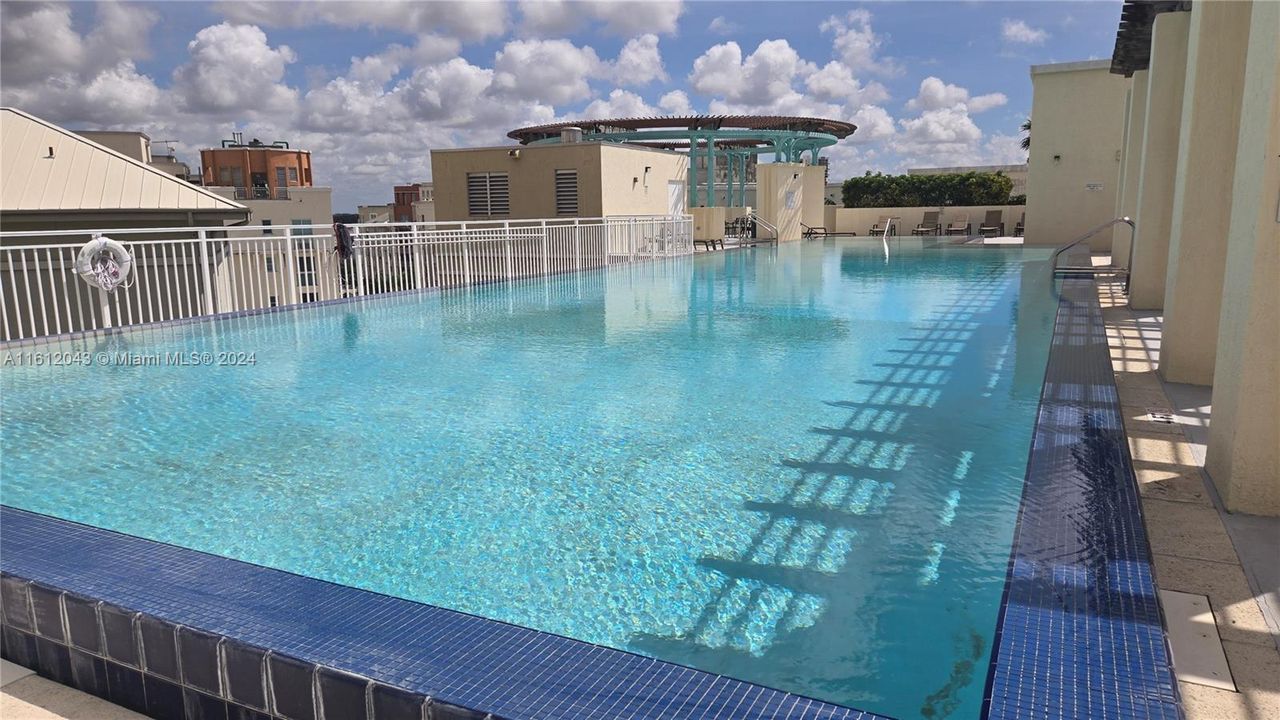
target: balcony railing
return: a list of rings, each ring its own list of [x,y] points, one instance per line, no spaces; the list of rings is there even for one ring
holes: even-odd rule
[[[273,188],[256,186],[254,187],[235,187],[235,200],[289,200],[289,189],[284,187]]]
[[[60,231],[0,232],[0,340],[7,341],[297,304],[305,302],[465,285],[599,267],[645,259],[692,255],[692,220],[687,216],[631,216],[587,219],[349,225],[355,239],[353,255],[345,259],[336,255],[331,225],[251,226],[158,229],[142,228]],[[83,282],[73,270],[78,250],[97,232],[120,242],[134,259],[129,284],[108,294]],[[263,235],[263,229],[284,230],[283,234]],[[304,288],[299,283],[302,274],[312,283]]]

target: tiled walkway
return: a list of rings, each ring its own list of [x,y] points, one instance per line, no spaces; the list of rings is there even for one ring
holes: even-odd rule
[[[1159,317],[1129,311],[1119,283],[1099,282],[1099,293],[1118,388],[1160,589],[1208,595],[1238,693],[1180,681],[1179,686],[1188,720],[1227,718],[1280,718],[1280,651],[1247,580],[1201,467],[1202,457],[1188,440],[1183,428],[1204,420],[1178,413],[1174,423],[1156,422],[1149,410],[1173,408],[1156,373],[1161,331]]]

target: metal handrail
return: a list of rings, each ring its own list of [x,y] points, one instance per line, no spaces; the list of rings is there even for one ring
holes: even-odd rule
[[[758,213],[753,210],[747,216],[751,218],[756,223],[763,226],[773,232],[775,244],[779,239],[779,235],[778,228],[771,223],[759,217]]]
[[[883,247],[886,260],[888,260],[889,254],[889,246],[887,240],[888,239],[890,230],[895,227],[895,221],[899,221],[903,218],[899,216],[891,216],[887,219],[882,239]]]
[[[1133,242],[1136,231],[1136,226],[1133,220],[1126,216],[1108,221],[1090,230],[1078,237],[1056,249],[1051,257],[1050,266],[1051,273],[1056,272],[1058,259],[1061,254],[1106,229],[1116,224],[1123,223],[1129,225],[1131,229],[1131,236],[1129,252],[1129,267],[1132,263]]]

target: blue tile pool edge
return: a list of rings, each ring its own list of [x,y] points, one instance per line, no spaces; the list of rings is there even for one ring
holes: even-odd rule
[[[510,624],[0,505],[0,619],[3,656],[44,676],[155,717],[183,717],[166,712],[164,703],[174,697],[262,717],[302,720],[433,718],[510,720],[563,717],[760,718],[874,720],[880,716],[655,659]],[[336,678],[363,686],[366,713],[329,712],[323,692]],[[262,699],[250,697],[233,683],[232,655],[258,657]],[[185,656],[188,637],[193,647],[212,644],[216,649],[202,672],[190,671]],[[106,618],[128,625],[129,640],[112,648]],[[286,688],[300,680],[313,694],[298,705]],[[148,632],[159,645],[159,653],[146,650]],[[81,620],[78,634],[71,617]]]
[[[1183,718],[1164,616],[1157,596],[1154,569],[1095,284],[1092,277],[1067,277],[1062,281],[1052,340],[994,638],[982,709],[982,718],[1056,717]]]

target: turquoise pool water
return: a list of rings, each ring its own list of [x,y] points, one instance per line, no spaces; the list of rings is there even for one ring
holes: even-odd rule
[[[979,710],[1055,307],[1041,250],[924,247],[921,241],[897,240],[887,262],[879,242],[829,240],[731,252],[452,291],[379,299],[144,331],[35,350],[130,353],[139,358],[170,352],[252,353],[253,364],[232,366],[13,365],[14,350],[0,351],[2,400],[0,500],[9,505],[575,637],[898,717],[975,717]]]

